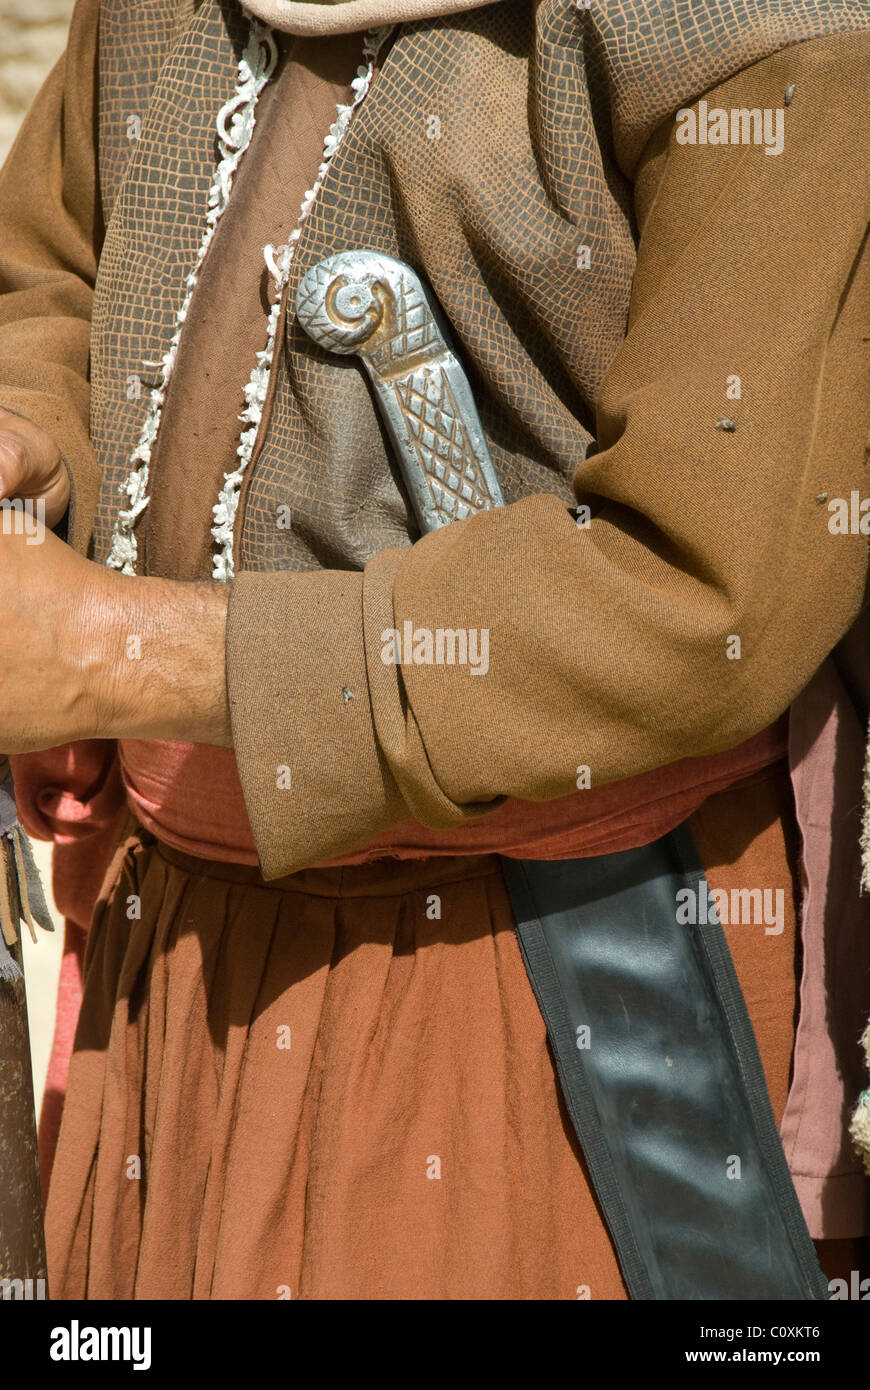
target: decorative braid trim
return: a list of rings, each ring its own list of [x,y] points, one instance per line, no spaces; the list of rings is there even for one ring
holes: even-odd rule
[[[305,192],[299,217],[286,245],[276,248],[270,244],[265,247],[263,254],[274,283],[274,299],[267,319],[267,337],[264,349],[257,353],[256,364],[244,389],[246,406],[238,418],[249,427],[241,433],[237,453],[239,463],[235,470],[224,475],[224,486],[213,509],[214,521],[212,532],[216,545],[212,578],[226,582],[234,577],[234,529],[243,477],[254,452],[275,355],[277,331],[284,292],[301,232],[320,191],[331,162],[344,137],[354,113],[370,89],[379,52],[394,26],[387,25],[367,32],[363,45],[363,61],[350,85],[355,96],[349,104],[338,104],[336,117],[324,140],[323,154],[312,187]]]
[[[860,1093],[857,1105],[853,1113],[850,1129],[850,1134],[856,1153],[862,1161],[866,1174],[870,1178],[870,1088]],[[868,1070],[870,1072],[870,1022],[860,1040]]]
[[[149,406],[137,445],[130,458],[131,472],[118,490],[129,499],[129,508],[120,510],[114,527],[112,547],[106,565],[127,574],[135,575],[138,550],[134,527],[149,503],[148,488],[150,462],[159,427],[167,389],[175,364],[183,326],[202,266],[214,236],[217,225],[228,204],[236,171],[253,135],[256,103],[276,66],[278,51],[272,29],[251,18],[248,42],[239,61],[236,91],[218,113],[216,123],[220,156],[209,191],[206,225],[195,264],[185,282],[187,292],[176,317],[175,329],[167,351],[158,362],[143,364],[161,368],[159,385],[151,391]]]
[[[870,729],[868,729],[865,747],[862,792],[862,815],[860,837],[859,841],[861,854],[861,880],[860,887],[862,892],[870,894]]]

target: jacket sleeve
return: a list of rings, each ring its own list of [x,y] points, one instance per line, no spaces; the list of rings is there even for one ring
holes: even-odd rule
[[[96,0],[79,0],[72,18],[67,49],[45,81],[0,172],[0,407],[32,420],[48,432],[58,444],[71,479],[71,505],[66,538],[82,551],[89,541],[99,482],[99,468],[88,438],[89,387],[88,367],[92,294],[102,233],[96,166],[95,108],[98,6]]]
[[[492,808],[504,795],[543,801],[573,791],[579,765],[589,767],[593,786],[736,745],[780,716],[853,621],[862,604],[867,567],[867,536],[841,527],[843,508],[865,482],[870,340],[870,291],[867,73],[870,37],[864,33],[799,44],[745,70],[706,96],[708,106],[782,109],[785,147],[774,155],[758,145],[681,145],[672,119],[649,143],[637,172],[636,199],[641,234],[628,333],[605,378],[598,405],[598,451],[577,469],[576,494],[593,512],[584,528],[554,496],[535,496],[429,534],[409,549],[382,551],[361,573],[241,574],[231,588],[228,632],[228,675],[236,754],[263,870],[271,878],[340,854],[408,816],[444,828]],[[487,631],[488,671],[474,675],[469,665],[384,663],[385,637],[408,622],[414,629]]]

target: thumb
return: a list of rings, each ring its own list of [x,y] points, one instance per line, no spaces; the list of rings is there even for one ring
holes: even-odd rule
[[[45,431],[28,421],[0,412],[0,501],[17,496],[34,499],[42,498],[45,503],[47,524],[52,527],[61,520],[69,505],[69,481],[56,443]]]

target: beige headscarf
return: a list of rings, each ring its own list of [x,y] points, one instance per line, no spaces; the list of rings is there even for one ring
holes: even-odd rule
[[[243,0],[245,9],[273,28],[294,34],[310,36],[346,33],[365,30],[375,27],[436,17],[481,7],[492,0]]]

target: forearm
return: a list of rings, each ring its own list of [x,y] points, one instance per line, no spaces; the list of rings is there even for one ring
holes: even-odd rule
[[[83,558],[48,530],[36,536],[13,530],[0,536],[0,597],[4,615],[0,627],[0,749],[6,753],[31,752],[85,739],[140,738],[230,744],[225,674],[226,586],[126,577]]]
[[[149,578],[130,579],[107,571],[94,599],[96,609],[82,627],[83,679],[85,686],[96,693],[94,737],[179,740],[230,747],[231,743],[226,681],[225,647],[227,587],[217,583],[185,583]]]

